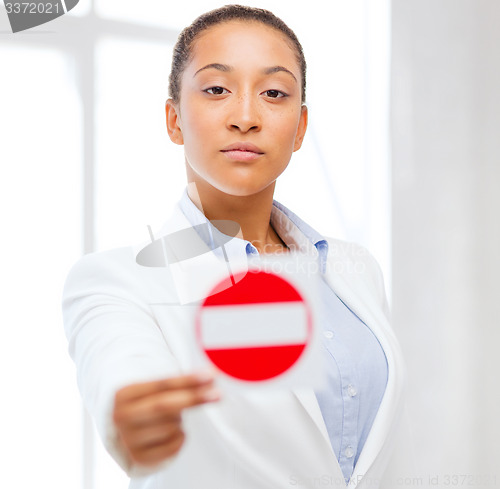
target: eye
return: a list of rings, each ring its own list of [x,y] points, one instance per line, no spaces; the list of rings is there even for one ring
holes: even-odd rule
[[[283,92],[278,90],[268,90],[264,92],[268,97],[273,98],[282,98],[287,96],[288,95]]]
[[[215,95],[222,95],[226,89],[222,87],[218,86],[214,86],[216,87],[211,87],[203,91]]]

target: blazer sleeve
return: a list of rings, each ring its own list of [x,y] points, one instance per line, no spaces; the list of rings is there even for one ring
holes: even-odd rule
[[[115,394],[122,387],[135,383],[148,381],[174,375],[178,372],[178,368],[159,327],[148,306],[144,291],[148,288],[137,265],[131,248],[122,248],[117,250],[86,255],[75,264],[68,274],[63,291],[62,309],[65,333],[69,343],[69,353],[76,365],[78,386],[85,406],[95,422],[97,430],[106,449],[130,477],[146,475],[162,467],[146,468],[132,464],[118,439],[112,416]]]

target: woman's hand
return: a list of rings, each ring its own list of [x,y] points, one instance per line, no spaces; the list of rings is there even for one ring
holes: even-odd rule
[[[219,392],[214,386],[214,377],[209,373],[203,373],[179,376],[157,381],[135,384],[120,389],[116,394],[113,415],[113,419],[117,428],[120,439],[132,462],[147,466],[152,466],[157,464],[178,452],[182,446],[185,436],[182,427],[182,411],[186,408],[218,400],[220,396]]]

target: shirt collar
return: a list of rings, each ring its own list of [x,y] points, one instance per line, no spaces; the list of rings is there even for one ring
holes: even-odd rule
[[[325,271],[328,252],[328,243],[325,238],[286,207],[273,199],[270,222],[274,229],[286,245],[293,251],[301,252],[319,259],[322,273]],[[209,222],[207,218],[189,198],[186,187],[178,205],[192,226]],[[216,253],[222,253],[216,243],[221,242],[220,238],[222,234],[212,224],[202,228],[206,231],[200,236],[207,245]],[[257,255],[258,251],[249,241],[235,237],[231,240],[234,247],[245,250],[247,255]]]

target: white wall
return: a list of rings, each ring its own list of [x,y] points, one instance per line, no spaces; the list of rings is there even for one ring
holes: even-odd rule
[[[413,461],[423,478],[423,485],[492,487],[500,483],[498,464],[500,457],[500,389],[499,385],[500,359],[498,352],[500,341],[500,258],[500,27],[500,2],[492,0],[392,0],[392,104],[393,320],[407,358],[411,385],[409,405],[413,423],[416,453]],[[458,484],[447,483],[447,476],[459,475]],[[429,475],[439,484],[429,483]]]

